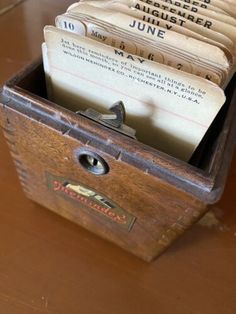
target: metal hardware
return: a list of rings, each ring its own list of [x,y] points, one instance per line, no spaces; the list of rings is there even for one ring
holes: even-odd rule
[[[112,113],[110,114],[102,114],[91,108],[84,110],[86,111],[81,111],[75,112],[78,114],[88,118],[101,124],[112,129],[130,137],[134,139],[136,139],[135,132],[136,134],[136,130],[124,124],[126,114],[124,105],[122,101],[118,101],[108,110]]]
[[[85,149],[82,148],[76,152],[76,157],[77,155],[78,160],[82,167],[91,173],[95,174],[96,175],[103,175],[109,172],[109,167],[105,160],[100,156],[96,153],[92,151]]]

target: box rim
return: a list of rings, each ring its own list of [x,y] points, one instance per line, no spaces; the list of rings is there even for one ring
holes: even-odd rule
[[[138,166],[147,173],[161,178],[180,189],[191,194],[207,203],[213,203],[218,200],[223,191],[230,162],[233,156],[233,148],[235,144],[235,138],[233,130],[235,131],[236,119],[236,92],[235,87],[230,103],[229,109],[216,145],[215,149],[223,153],[216,154],[211,162],[210,172],[208,172],[196,167],[140,142],[131,139],[90,120],[89,128],[85,117],[81,117],[67,109],[17,86],[17,84],[33,70],[37,68],[42,62],[41,58],[31,63],[17,74],[11,79],[7,81],[2,90],[0,99],[4,105],[24,114],[34,113],[35,120],[37,115],[43,115],[48,117],[48,121],[51,119],[62,125],[67,126],[73,130],[69,135],[78,139],[78,124],[79,126],[79,132],[85,132],[87,136],[91,138],[91,134],[96,135],[95,138],[103,145],[96,148],[101,150],[102,146],[106,153],[111,154],[107,148],[106,142],[108,135],[112,135],[114,144],[118,146],[121,142],[120,138],[122,138],[122,161],[126,162],[134,166]],[[55,117],[55,109],[59,113]],[[224,160],[228,159],[227,166]],[[100,141],[97,135],[101,136]]]

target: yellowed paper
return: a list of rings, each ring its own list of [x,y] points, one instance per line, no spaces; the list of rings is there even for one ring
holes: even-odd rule
[[[134,53],[147,59],[151,60],[171,66],[179,70],[194,74],[200,76],[205,77],[210,80],[220,85],[225,79],[225,74],[223,77],[222,73],[212,68],[205,69],[199,64],[193,64],[191,56],[190,58],[184,57],[182,51],[178,52],[171,53],[168,49],[161,49],[160,45],[156,46],[146,42],[146,44],[144,39],[138,42],[135,37],[130,36],[126,38],[127,34],[121,33],[120,32],[120,36],[114,35],[114,29],[108,25],[104,26],[97,22],[96,24],[83,20],[83,22],[86,27],[86,36],[103,43],[109,45],[119,48],[128,52]],[[56,20],[56,25],[61,28],[66,17],[64,16],[58,16]],[[74,23],[76,26],[76,18]]]
[[[228,1],[216,0],[200,0],[205,3],[208,2],[208,3],[216,8],[216,7],[221,9],[228,13],[229,14],[234,17],[236,17],[236,6],[231,3],[227,2]]]
[[[198,13],[207,16],[212,16],[214,19],[214,16],[219,16],[219,20],[223,19],[228,17],[231,21],[232,18],[232,20],[234,19],[230,16],[224,11],[218,8],[213,7],[215,6],[207,5],[207,7],[197,6],[199,5],[196,5],[200,3],[204,6],[204,3],[199,1],[196,2],[194,1],[193,0],[191,4],[190,1],[186,2],[183,0],[160,0],[162,1],[175,6],[180,7],[189,11],[192,12]],[[150,1],[148,0],[142,0],[143,2],[147,3]]]
[[[208,17],[198,13],[188,11],[188,10],[172,5],[166,3],[160,0],[149,0],[149,3],[155,7],[158,8],[158,6],[162,9],[169,12],[174,13],[191,21],[206,28],[214,30],[220,33],[224,34],[228,37],[235,43],[236,41],[236,27],[218,20],[211,17]],[[145,10],[145,5],[143,1],[137,1],[138,3],[134,5],[134,7],[141,10]],[[214,0],[217,1],[221,1],[219,0]]]
[[[122,30],[128,37],[131,32],[134,37],[140,36],[151,44],[155,45],[160,49],[165,49],[165,51],[173,54],[186,62],[189,60],[191,64],[196,65],[200,71],[201,67],[205,67],[205,71],[212,69],[211,72],[216,74],[217,71],[223,78],[225,80],[230,67],[230,65],[224,52],[219,48],[200,41],[193,38],[190,38],[169,30],[154,26],[153,25],[136,19],[125,14],[95,7],[85,4],[81,4],[75,14],[82,19],[90,19],[92,24],[96,21],[95,25],[99,22],[108,23],[115,26],[110,26],[111,30],[118,29]],[[177,68],[177,64],[173,62],[172,66]],[[215,78],[212,74],[212,78]]]
[[[207,3],[205,3],[200,0],[169,0],[165,2],[170,2],[168,3],[176,5],[180,7],[182,2],[185,4],[187,10],[188,8],[189,10],[190,5],[193,5],[198,8],[202,8],[210,10],[215,12],[219,12],[226,15],[230,15],[229,14],[220,8],[213,6]],[[85,2],[87,2],[87,0],[81,0],[78,2],[76,2],[72,4],[68,7],[68,11],[72,9],[80,3]],[[150,0],[141,0],[144,2],[148,4],[150,4]],[[103,1],[101,0],[95,0],[98,1]]]
[[[187,5],[191,5],[191,4],[197,7],[206,9],[217,12],[220,12],[226,15],[228,15],[228,13],[224,10],[221,8],[214,6],[210,4],[209,5],[209,1],[203,2],[205,1],[197,0],[173,0],[169,3],[179,6],[179,2],[183,2]],[[143,2],[148,3],[151,1],[149,0],[143,0]]]
[[[211,44],[220,47],[226,54],[230,62],[232,63],[234,52],[234,45],[233,41],[226,36],[222,34],[207,28],[205,28],[184,18],[172,13],[168,14],[164,10],[158,9],[150,5],[145,5],[145,11],[136,9],[132,6],[141,1],[137,0],[96,0],[92,1],[86,1],[87,4],[123,13],[132,16],[136,17],[142,20],[147,22],[176,32]],[[82,2],[77,6],[73,6],[73,9],[67,11],[73,15],[79,12],[79,5],[84,2]],[[151,14],[145,12],[147,11]]]
[[[224,92],[216,85],[206,80],[136,56],[76,34],[70,33],[50,26],[45,28],[45,40],[47,48],[47,57],[54,100],[61,105],[68,106],[76,111],[92,107],[100,111],[108,109],[118,100],[123,100],[127,113],[127,124],[137,130],[137,137],[143,142],[178,158],[188,160],[197,146],[225,100]]]
[[[190,3],[187,3],[181,0],[177,1],[173,0],[161,0],[157,2],[156,3],[156,0],[152,2],[157,8],[165,7],[165,3],[172,6],[175,9],[182,8],[196,14],[200,14],[206,16],[211,17],[214,19],[230,24],[235,26],[236,24],[236,23],[235,19],[231,16],[227,14],[213,10],[216,7],[211,7],[211,9],[207,8],[203,8],[195,5]],[[149,0],[140,0],[146,3],[149,3]]]

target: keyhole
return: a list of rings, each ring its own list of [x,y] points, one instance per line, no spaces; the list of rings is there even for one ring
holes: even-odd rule
[[[87,155],[87,160],[89,164],[93,167],[102,168],[103,166],[101,162],[97,159],[92,156]]]
[[[107,164],[103,158],[97,154],[93,152],[85,150],[80,150],[77,155],[80,163],[83,167],[83,168],[92,173],[98,175],[106,174],[109,170],[109,168]]]

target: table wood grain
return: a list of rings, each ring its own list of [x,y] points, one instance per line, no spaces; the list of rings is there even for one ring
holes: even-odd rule
[[[0,138],[0,314],[29,314],[33,313],[52,314],[131,314],[136,313],[147,314],[236,314],[236,195],[235,191],[236,175],[236,158],[234,158],[229,174],[226,188],[221,201],[210,208],[210,212],[201,223],[197,224],[160,257],[149,265],[128,253],[34,203],[27,199],[22,192],[8,149],[1,133]],[[43,25],[53,22],[55,16],[63,11],[73,1],[51,0],[27,0],[0,17],[0,80],[1,84],[23,66],[37,57],[40,53]]]

